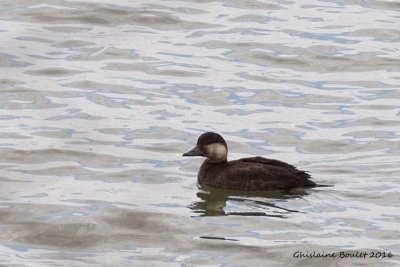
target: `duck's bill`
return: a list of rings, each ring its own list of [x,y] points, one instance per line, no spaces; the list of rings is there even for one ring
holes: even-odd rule
[[[205,155],[203,151],[197,146],[195,147],[189,151],[183,154],[182,156],[203,156]]]

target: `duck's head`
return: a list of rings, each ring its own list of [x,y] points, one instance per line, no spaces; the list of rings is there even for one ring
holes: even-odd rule
[[[219,163],[227,161],[227,156],[228,150],[227,145],[225,141],[222,136],[216,133],[212,132],[206,132],[199,136],[196,146],[191,150],[183,154],[183,156],[200,156],[205,157],[212,163]]]

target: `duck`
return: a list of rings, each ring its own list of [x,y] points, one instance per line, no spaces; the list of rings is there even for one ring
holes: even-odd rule
[[[308,172],[301,170],[290,164],[279,160],[266,158],[258,156],[254,157],[248,157],[230,161],[227,160],[228,151],[228,147],[226,142],[220,134],[213,132],[205,132],[199,136],[195,147],[181,156],[188,157],[198,156],[206,158],[202,164],[198,172],[198,182],[199,186],[206,186],[216,188],[232,190],[251,191],[288,190],[295,188],[311,188],[317,186],[316,183],[310,180],[311,176]]]

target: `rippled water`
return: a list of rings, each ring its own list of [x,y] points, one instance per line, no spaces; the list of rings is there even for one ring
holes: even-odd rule
[[[3,0],[0,9],[0,156],[0,265],[5,266],[322,266],[400,266],[400,167],[400,5],[398,1],[141,1]],[[184,159],[180,155],[192,146],[203,131],[219,131],[228,141],[231,160],[254,154],[284,160],[311,172],[316,182],[334,187],[292,191],[289,195],[275,192],[252,194],[214,190],[201,191],[196,185],[196,173],[202,159]],[[381,259],[347,258],[293,258],[295,251],[330,253],[365,251],[391,252],[394,257]]]

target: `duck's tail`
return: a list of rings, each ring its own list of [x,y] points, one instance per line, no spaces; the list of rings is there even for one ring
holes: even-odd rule
[[[328,185],[320,184],[316,184],[315,187],[332,187],[335,185]]]

